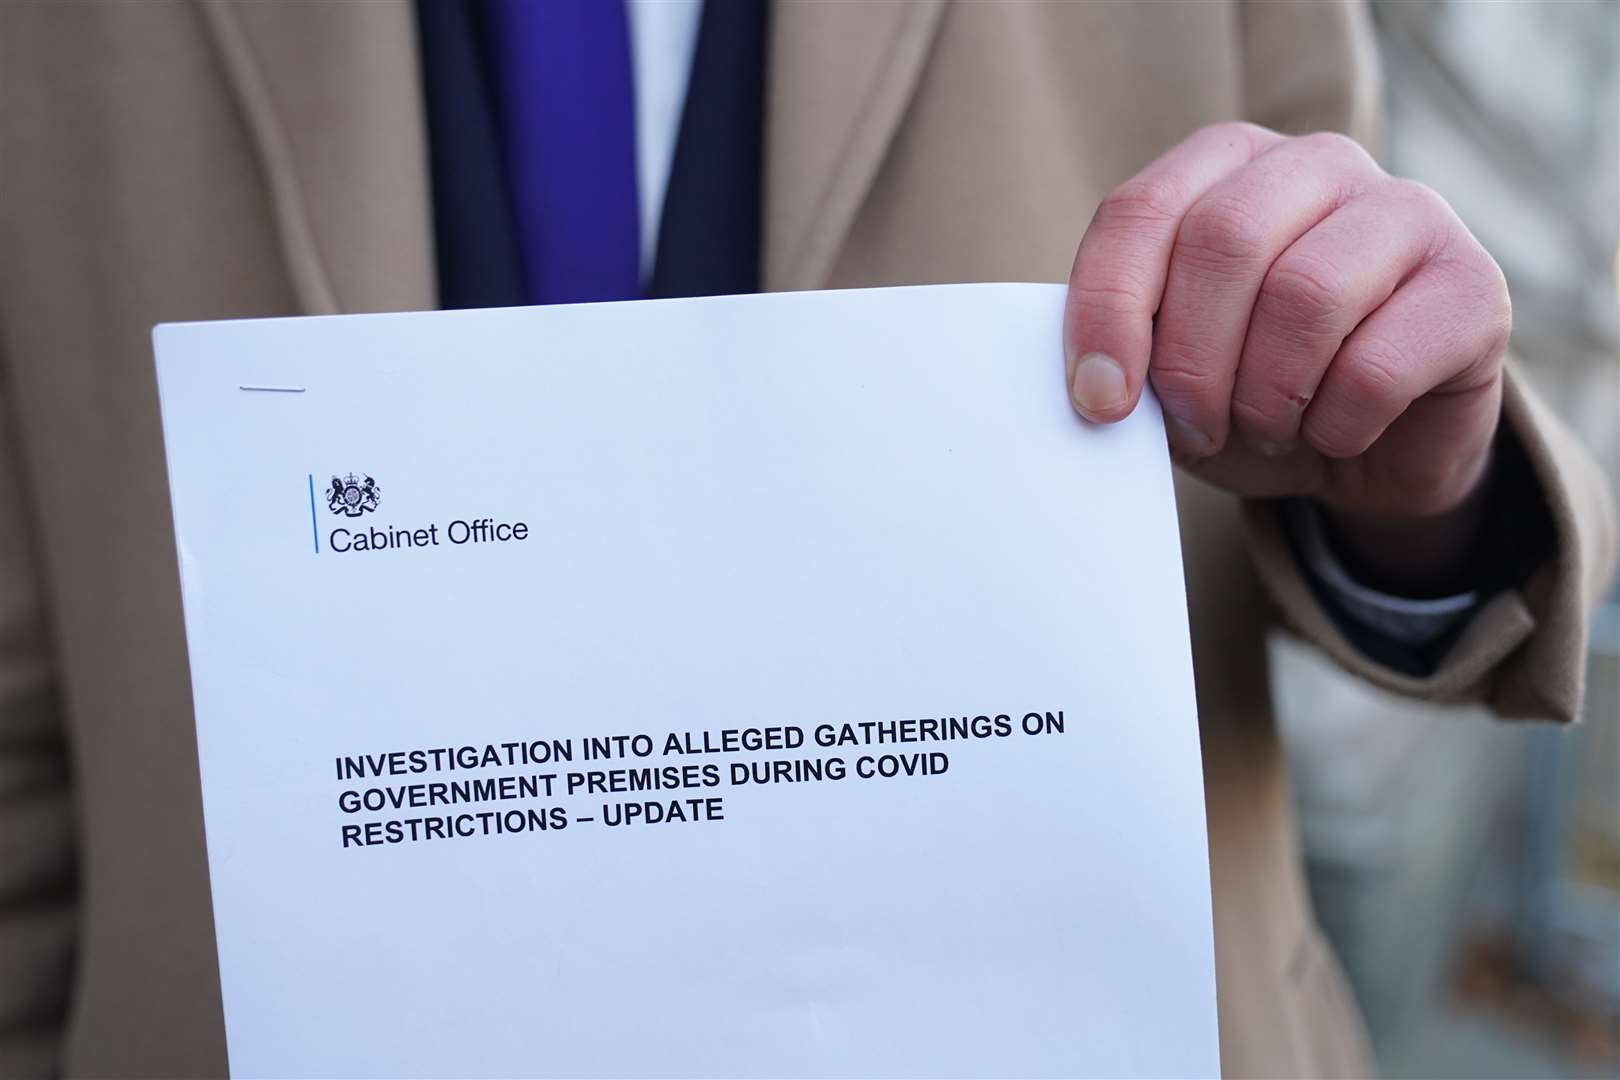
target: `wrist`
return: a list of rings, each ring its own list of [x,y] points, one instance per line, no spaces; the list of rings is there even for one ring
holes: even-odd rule
[[[1494,474],[1493,455],[1487,453],[1467,494],[1448,509],[1430,514],[1404,515],[1376,514],[1318,503],[1332,547],[1352,576],[1366,586],[1389,594],[1415,598],[1442,597],[1469,590],[1477,576],[1477,558],[1486,530]]]

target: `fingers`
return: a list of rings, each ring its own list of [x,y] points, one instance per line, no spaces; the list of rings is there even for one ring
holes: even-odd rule
[[[1121,419],[1134,409],[1146,379],[1153,346],[1153,317],[1159,309],[1176,235],[1186,211],[1210,188],[1283,137],[1251,124],[1224,124],[1200,130],[1104,199],[1081,242],[1071,275],[1064,320],[1065,353],[1071,398],[1077,410],[1088,419],[1107,423]]]
[[[1390,477],[1352,482],[1390,506],[1439,507],[1473,481],[1450,474],[1483,461],[1500,395],[1500,361],[1510,317],[1501,273],[1439,198],[1419,185],[1389,179],[1353,141],[1331,134],[1290,140],[1250,125],[1221,125],[1200,131],[1113,193],[1100,207],[1077,252],[1065,313],[1064,335],[1071,399],[1082,416],[1107,423],[1129,415],[1150,379],[1163,406],[1172,449],[1209,475],[1225,469],[1231,487],[1251,493],[1340,489],[1344,476],[1387,471]],[[1367,464],[1365,453],[1380,438],[1397,450]]]
[[[1253,307],[1231,397],[1230,417],[1237,434],[1253,449],[1273,458],[1288,453],[1297,445],[1302,418],[1335,355],[1358,324],[1392,296],[1398,286],[1451,241],[1454,219],[1431,190],[1409,181],[1386,180],[1332,213],[1285,250],[1270,266]]]
[[[1469,488],[1470,478],[1456,475],[1450,464],[1477,462],[1477,454],[1432,452],[1434,446],[1453,448],[1488,440],[1496,425],[1500,393],[1500,361],[1512,325],[1505,284],[1493,261],[1470,240],[1462,248],[1429,261],[1350,334],[1331,362],[1301,424],[1302,440],[1323,457],[1343,460],[1361,455],[1399,419],[1431,452],[1401,455],[1412,474],[1406,482],[1424,489],[1407,495],[1410,503],[1439,513]],[[1422,425],[1408,425],[1402,415],[1420,399],[1429,406],[1422,416],[1410,417]],[[1481,311],[1501,312],[1497,318],[1479,318]]]
[[[1172,446],[1183,458],[1200,459],[1218,453],[1228,439],[1234,385],[1253,309],[1272,265],[1300,236],[1385,176],[1364,150],[1344,136],[1325,134],[1282,141],[1211,186],[1187,211],[1175,237],[1155,333],[1149,377],[1165,411]],[[1331,348],[1322,358],[1323,368],[1332,354]]]

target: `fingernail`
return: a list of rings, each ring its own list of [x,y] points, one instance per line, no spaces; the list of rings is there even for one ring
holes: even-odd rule
[[[1096,415],[1109,413],[1125,405],[1128,399],[1127,383],[1122,367],[1106,354],[1090,352],[1076,363],[1071,379],[1071,396],[1075,405],[1083,414]]]
[[[1167,413],[1165,419],[1171,445],[1183,458],[1193,460],[1207,456],[1213,448],[1213,441],[1203,432],[1194,426],[1178,417]]]

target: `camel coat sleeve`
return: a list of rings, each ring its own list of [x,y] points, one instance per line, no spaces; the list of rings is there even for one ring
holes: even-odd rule
[[[1511,511],[1516,515],[1549,515],[1554,539],[1551,553],[1519,586],[1501,591],[1483,603],[1432,672],[1422,676],[1403,674],[1373,660],[1352,645],[1314,595],[1289,547],[1276,504],[1261,501],[1247,507],[1250,547],[1262,579],[1290,628],[1321,648],[1347,670],[1391,691],[1439,702],[1481,701],[1505,718],[1571,722],[1581,714],[1589,615],[1610,580],[1616,553],[1615,512],[1600,470],[1571,434],[1510,367],[1505,390],[1503,421],[1525,450],[1537,490],[1519,493]]]

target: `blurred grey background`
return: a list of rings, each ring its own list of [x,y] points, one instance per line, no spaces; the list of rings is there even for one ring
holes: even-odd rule
[[[1477,710],[1426,708],[1347,681],[1316,656],[1284,638],[1274,642],[1276,690],[1290,756],[1313,898],[1361,1000],[1382,1071],[1392,1077],[1620,1077],[1620,609],[1612,593],[1592,635],[1585,723],[1568,731],[1499,723]],[[1504,268],[1515,300],[1515,355],[1523,370],[1594,450],[1620,493],[1620,252],[1620,5],[1603,0],[1378,0],[1371,10],[1386,69],[1385,167],[1427,182],[1446,197]]]

